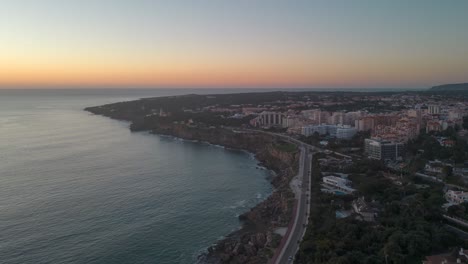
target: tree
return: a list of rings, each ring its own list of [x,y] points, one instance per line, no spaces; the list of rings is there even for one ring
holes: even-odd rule
[[[464,116],[463,119],[463,125],[461,126],[465,129],[468,129],[468,116]]]
[[[460,205],[452,205],[447,209],[447,213],[451,216],[460,217],[458,218],[463,218],[465,217],[466,209],[464,206]]]

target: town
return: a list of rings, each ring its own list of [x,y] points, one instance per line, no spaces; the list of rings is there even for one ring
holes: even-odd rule
[[[350,155],[350,158],[339,158],[328,155],[319,161],[322,168],[334,169],[334,172],[322,172],[321,191],[336,196],[348,195],[355,198],[351,200],[333,198],[337,209],[335,213],[337,218],[354,217],[359,220],[377,224],[380,211],[384,210],[384,206],[372,197],[365,197],[363,192],[353,188],[348,172],[353,159],[369,159],[386,165],[385,172],[379,171],[385,178],[397,186],[410,185],[418,189],[431,188],[428,184],[420,183],[420,179],[443,184],[440,194],[446,199],[442,212],[447,228],[464,238],[468,237],[468,193],[466,188],[468,181],[468,166],[466,162],[466,142],[467,124],[463,117],[468,116],[468,102],[454,98],[445,98],[441,96],[427,96],[415,94],[395,94],[390,96],[374,95],[353,96],[343,101],[328,95],[318,96],[316,101],[306,97],[301,100],[290,100],[270,102],[257,105],[238,105],[222,106],[216,105],[205,107],[201,110],[225,114],[227,118],[239,118],[256,116],[249,120],[248,126],[266,130],[280,131],[323,148],[331,147]],[[461,247],[455,254],[451,251],[434,255],[428,254],[423,263],[459,263],[468,261],[468,252]],[[425,150],[427,142],[418,142],[422,138],[436,145],[440,152],[429,153]],[[377,107],[367,107],[357,108],[361,102],[376,102]],[[343,108],[353,104],[351,112]],[[413,182],[407,179],[411,177],[420,177]],[[421,167],[410,167],[415,163],[419,163]],[[457,157],[457,149],[464,144]],[[359,144],[348,144],[355,142],[359,139]],[[445,155],[441,153],[454,153]]]

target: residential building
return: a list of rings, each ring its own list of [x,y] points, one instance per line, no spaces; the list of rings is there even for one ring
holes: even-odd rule
[[[366,131],[373,130],[374,128],[374,119],[371,117],[363,117],[355,121],[355,126],[358,131]]]
[[[456,249],[450,252],[449,252],[442,254],[427,256],[424,258],[426,259],[422,261],[422,264],[467,264],[468,262],[468,250],[465,250],[463,248],[457,249]]]
[[[283,125],[283,119],[285,118],[284,114],[277,112],[263,111],[255,118],[253,122],[254,126],[269,127],[278,126],[282,127]]]
[[[333,125],[340,125],[344,124],[346,114],[343,112],[335,112],[330,116],[330,120],[329,123]]]
[[[431,131],[442,131],[442,127],[440,123],[437,121],[429,121],[428,123],[427,121],[426,127],[426,131],[427,133]]]
[[[301,132],[302,135],[306,136],[310,136],[314,134],[314,133],[318,133],[320,135],[324,135],[328,134],[332,137],[335,137],[339,139],[349,139],[353,137],[357,132],[357,130],[353,127],[345,125],[331,125],[323,124],[321,125],[311,125],[302,127]]]
[[[341,139],[350,139],[357,133],[357,129],[353,127],[346,125],[342,125],[344,126],[337,126],[336,128],[336,132],[335,134],[336,138]]]
[[[359,199],[353,200],[352,205],[354,212],[359,215],[362,220],[370,222],[374,221],[376,216],[377,216],[378,210],[370,205],[370,204],[366,202],[364,197],[360,197]]]
[[[349,188],[350,181],[344,178],[335,176],[324,176],[322,180],[323,180],[323,182],[322,186],[328,189],[329,190],[342,192],[346,194],[350,194],[356,191],[354,189],[350,187]]]
[[[320,116],[321,110],[317,109],[314,109],[310,110],[303,110],[301,113],[303,116],[313,121],[317,124],[320,123]]]
[[[468,201],[468,192],[460,191],[448,190],[445,194],[445,198],[450,202],[456,204],[460,204]]]
[[[355,126],[355,121],[359,119],[362,115],[362,113],[361,111],[357,111],[355,112],[347,112],[345,115],[343,123],[344,125]]]
[[[433,115],[440,114],[440,106],[438,105],[429,105],[428,108],[428,113]]]
[[[434,161],[429,161],[425,164],[425,168],[424,169],[426,173],[433,174],[442,174],[444,170],[444,167],[448,167],[447,166],[451,167],[452,165],[441,162],[441,161],[436,160]]]
[[[310,136],[314,134],[314,133],[318,133],[320,135],[324,135],[328,133],[328,125],[324,124],[320,125],[313,125],[305,126],[301,128],[301,134],[305,136]]]
[[[330,113],[325,111],[321,111],[319,117],[318,123],[321,124],[330,124],[330,120],[331,116]]]
[[[409,118],[410,117],[415,118],[417,122],[417,124],[421,124],[422,122],[422,111],[419,109],[410,109],[412,110],[408,110],[407,114]]]

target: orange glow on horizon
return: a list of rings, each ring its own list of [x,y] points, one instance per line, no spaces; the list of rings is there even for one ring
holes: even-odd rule
[[[429,59],[411,60],[404,62],[384,57],[363,59],[356,64],[357,58],[326,54],[318,55],[279,57],[269,56],[245,57],[228,54],[221,56],[202,57],[202,55],[186,54],[170,57],[155,53],[151,58],[145,59],[141,56],[133,56],[122,54],[118,56],[105,56],[94,53],[93,56],[80,56],[81,53],[72,55],[51,57],[46,54],[36,56],[30,55],[17,56],[18,54],[6,56],[0,62],[0,87],[12,88],[17,87],[137,87],[201,87],[212,88],[235,87],[301,87],[305,88],[318,87],[367,87],[371,85],[384,87],[389,83],[403,83],[417,86],[420,79],[435,83],[442,75],[448,80],[462,80],[463,74],[451,71],[442,60],[436,65],[424,62]],[[459,65],[462,70],[463,61]]]

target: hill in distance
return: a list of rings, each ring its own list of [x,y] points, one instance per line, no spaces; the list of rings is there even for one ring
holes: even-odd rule
[[[468,91],[468,83],[460,83],[456,84],[447,84],[436,86],[433,87],[428,90],[431,91]]]

